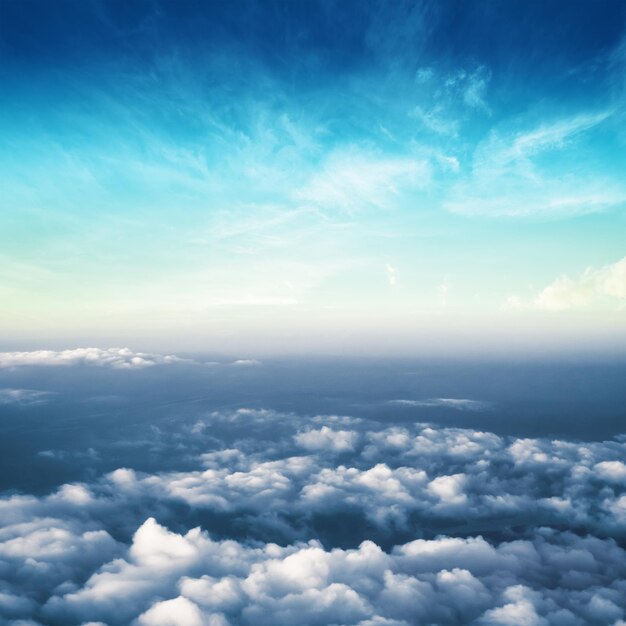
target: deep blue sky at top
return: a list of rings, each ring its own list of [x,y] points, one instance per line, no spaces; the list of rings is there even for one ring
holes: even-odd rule
[[[593,59],[611,49],[623,35],[626,5],[618,0],[555,2],[450,2],[284,1],[251,1],[219,2],[134,0],[130,2],[3,0],[1,25],[2,77],[13,85],[36,87],[33,82],[46,76],[45,87],[53,91],[54,71],[75,73],[86,82],[119,79],[119,69],[155,71],[155,57],[169,51],[189,56],[188,61],[193,63],[193,54],[211,51],[234,51],[265,65],[295,89],[316,89],[338,83],[359,68],[389,70],[397,67],[416,70],[424,65],[424,54],[452,70],[470,60],[491,68],[496,89],[507,106],[515,106],[516,91],[548,93],[588,99],[590,90],[606,88],[606,68],[593,63]],[[233,80],[250,78],[244,65],[225,68]],[[429,28],[416,31],[416,22],[427,22]]]

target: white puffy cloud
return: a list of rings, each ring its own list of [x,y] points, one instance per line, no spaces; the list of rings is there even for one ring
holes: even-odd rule
[[[594,466],[594,470],[599,477],[607,481],[612,482],[621,483],[626,485],[626,465],[621,461],[602,461]]]
[[[542,522],[588,529],[593,532],[626,534],[626,510],[623,506],[623,463],[626,445],[623,441],[581,444],[558,440],[503,438],[488,432],[418,425],[410,428],[392,427],[379,430],[364,430],[369,424],[352,423],[357,430],[336,430],[327,425],[299,432],[297,418],[266,411],[242,409],[222,417],[225,425],[259,429],[263,423],[273,434],[283,432],[283,443],[267,442],[260,436],[242,441],[243,449],[231,447],[200,455],[203,469],[145,474],[121,467],[94,485],[65,485],[48,500],[96,507],[129,506],[137,500],[167,509],[180,505],[240,517],[245,527],[253,523],[257,533],[272,527],[286,539],[311,536],[315,515],[340,515],[347,510],[356,513],[390,536],[398,526],[421,534],[421,527],[443,528],[453,520],[470,528],[506,528],[514,520],[523,526],[531,517]],[[292,442],[306,448],[307,455],[296,455]],[[341,464],[333,461],[341,453]]]
[[[436,478],[428,484],[428,490],[439,498],[442,503],[447,504],[465,504],[467,501],[467,497],[463,491],[467,480],[465,474],[462,473],[449,476],[440,476]]]
[[[513,595],[513,601],[502,606],[490,610],[485,613],[482,621],[486,624],[491,624],[501,626],[548,626],[549,622],[538,614],[532,602],[521,594],[517,593],[510,593],[512,590],[508,590],[503,594],[504,598]],[[518,591],[518,588],[513,588],[513,591]]]
[[[614,539],[626,539],[626,440],[589,442],[503,437],[487,432],[419,424],[386,427],[375,422],[331,415],[303,419],[262,409],[241,409],[228,413],[210,413],[206,419],[213,437],[223,428],[243,432],[245,437],[197,456],[198,469],[150,473],[122,467],[92,482],[64,484],[47,496],[12,495],[0,499],[0,623],[82,624],[103,623],[109,626],[208,625],[214,626],[311,624],[398,625],[426,624],[451,625],[534,624],[556,626],[598,626],[619,623],[626,609],[626,553]],[[206,432],[195,427],[179,435],[198,439]]]
[[[156,603],[138,618],[137,623],[141,626],[204,626],[207,624],[198,606],[184,597],[180,596],[176,598]]]
[[[408,542],[387,553],[369,540],[352,549],[325,549],[315,541],[281,547],[270,543],[258,546],[229,541],[216,542],[198,528],[181,535],[167,530],[150,518],[138,529],[125,557],[104,564],[82,586],[54,591],[42,612],[50,619],[69,624],[99,620],[111,625],[134,623],[138,626],[254,625],[324,624],[437,624],[443,626],[465,624],[555,624],[608,624],[622,618],[625,606],[626,553],[610,541],[539,529],[527,539],[491,544],[481,538],[441,538]]]
[[[578,278],[572,278],[566,275],[561,276],[543,289],[535,296],[529,299],[524,299],[519,296],[510,296],[505,304],[506,309],[530,309],[550,311],[558,311],[597,306],[605,307],[618,306],[623,306],[626,301],[626,256],[615,263],[606,265],[597,269],[588,266]]]
[[[327,450],[337,452],[353,451],[359,437],[357,433],[353,431],[335,430],[323,425],[320,429],[312,429],[299,433],[295,437],[296,443],[307,450],[316,451]]]

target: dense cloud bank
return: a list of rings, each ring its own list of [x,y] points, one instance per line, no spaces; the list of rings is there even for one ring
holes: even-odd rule
[[[59,351],[47,350],[0,352],[0,369],[8,369],[45,367],[96,366],[109,368],[115,370],[138,370],[157,365],[202,365],[211,366],[224,365],[234,367],[245,367],[262,365],[262,362],[254,359],[239,359],[229,362],[206,361],[201,363],[187,358],[183,358],[173,355],[164,355],[152,353],[135,352],[127,348],[76,348]],[[5,392],[16,391],[34,391],[32,390],[7,390],[0,390],[0,403],[3,397],[11,399]]]
[[[248,545],[230,540],[217,542],[198,528],[183,534],[172,533],[150,517],[138,528],[128,548],[117,546],[106,532],[53,528],[25,529],[33,538],[15,546],[11,555],[39,546],[54,545],[39,556],[39,573],[33,562],[20,570],[23,583],[35,582],[44,571],[61,581],[74,568],[82,579],[98,554],[104,563],[83,583],[61,582],[38,612],[45,623],[71,624],[97,621],[112,624],[130,624],[186,626],[209,624],[512,624],[614,624],[623,616],[626,567],[625,552],[612,542],[541,528],[529,539],[492,545],[481,537],[467,539],[443,537],[432,540],[415,540],[385,552],[368,540],[356,549],[325,549],[316,541],[283,547],[273,544]],[[4,605],[15,614],[33,612],[35,602],[4,594]],[[78,553],[83,563],[76,563]]]
[[[271,411],[242,409],[228,413],[215,412],[182,427],[170,442],[183,458],[193,445],[207,450],[195,456],[196,469],[146,474],[124,467],[88,483],[64,485],[48,496],[8,495],[0,502],[0,624],[181,626],[241,624],[476,625],[547,626],[624,625],[626,606],[626,440],[586,443],[501,437],[492,433],[419,424],[388,427],[351,417],[321,416],[305,420]]]

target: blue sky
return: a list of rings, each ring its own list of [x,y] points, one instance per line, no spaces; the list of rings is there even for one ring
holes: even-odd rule
[[[271,351],[453,352],[472,347],[626,347],[626,5],[620,2],[130,2],[8,2],[0,4],[1,105],[0,185],[0,341],[10,347],[129,344],[141,348]]]

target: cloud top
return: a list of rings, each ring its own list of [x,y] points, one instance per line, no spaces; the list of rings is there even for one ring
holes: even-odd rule
[[[5,495],[0,500],[0,623],[132,626],[342,624],[354,626],[436,624],[440,626],[535,625],[540,626],[618,626],[626,614],[626,554],[620,544],[626,537],[626,441],[586,442],[506,437],[476,430],[422,425],[388,426],[362,419],[320,415],[305,421],[267,409],[240,409],[230,413],[214,411],[204,418],[208,426],[180,424],[172,448],[188,466],[190,442],[207,447],[194,468],[149,473],[123,467],[90,482],[64,484],[47,496]]]
[[[626,256],[614,263],[598,268],[588,267],[576,279],[564,274],[545,287],[535,296],[526,300],[518,296],[509,297],[503,308],[516,310],[523,309],[531,309],[555,312],[575,309],[596,308],[601,307],[622,309],[626,304]]]

